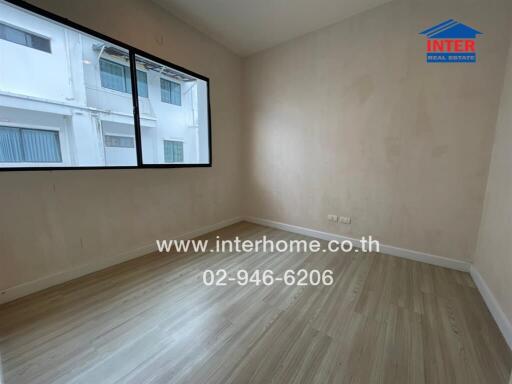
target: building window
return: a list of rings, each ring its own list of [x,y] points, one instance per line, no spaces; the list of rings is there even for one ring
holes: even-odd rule
[[[138,96],[148,98],[148,89],[147,76],[146,72],[141,71],[137,69],[137,86]]]
[[[51,44],[49,39],[45,38],[29,33],[17,28],[4,24],[0,23],[0,39],[4,40],[42,51],[44,52],[51,53]]]
[[[100,75],[102,87],[126,93],[132,93],[130,69],[129,67],[109,60],[101,58],[100,61]],[[137,70],[138,96],[141,97],[148,97],[147,73]]]
[[[58,163],[62,162],[59,135],[57,131],[7,127],[0,126],[0,162],[35,162]]]
[[[165,163],[182,163],[184,160],[183,141],[178,141],[164,140],[164,159]]]
[[[181,84],[161,78],[161,101],[167,103],[173,104],[174,105],[181,106]]]
[[[135,146],[134,138],[129,136],[104,135],[104,143],[105,147],[130,148],[134,148]]]

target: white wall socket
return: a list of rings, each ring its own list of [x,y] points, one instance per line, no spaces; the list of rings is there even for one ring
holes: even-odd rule
[[[328,221],[336,223],[347,224],[351,224],[351,217],[338,216],[333,214],[328,214],[327,217]]]
[[[352,218],[348,217],[339,216],[338,218],[338,222],[344,224],[351,224],[351,219]]]

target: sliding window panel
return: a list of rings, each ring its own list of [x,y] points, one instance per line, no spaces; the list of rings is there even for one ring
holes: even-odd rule
[[[141,55],[135,55],[137,70],[142,157],[144,165],[192,166],[197,165],[207,166],[211,164],[210,157],[210,134],[208,84],[207,79],[199,77]],[[140,83],[140,72],[145,74],[145,83]],[[146,97],[140,97],[143,93]]]
[[[137,162],[130,63],[128,50],[106,41],[0,0],[0,168],[29,168],[130,167],[137,166]],[[147,98],[147,83],[146,72],[139,74],[140,100]]]

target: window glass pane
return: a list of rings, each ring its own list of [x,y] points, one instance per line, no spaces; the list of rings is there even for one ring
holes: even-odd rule
[[[51,53],[50,41],[46,39],[34,35],[30,35],[30,44],[32,48]]]
[[[51,51],[51,47],[50,40],[30,33],[23,30],[12,27],[12,26],[0,23],[0,38],[7,41],[50,53]]]
[[[102,87],[123,92],[127,92],[126,85],[126,81],[125,72],[123,66],[119,64],[109,61],[105,59],[100,59],[101,83]]]
[[[184,158],[183,146],[183,142],[179,141],[170,141],[166,140],[164,143],[164,158],[166,163],[182,163]]]
[[[144,99],[139,102],[143,161],[146,164],[182,163],[187,164],[209,164],[209,127],[208,104],[208,82],[148,59],[136,54],[137,67],[144,70],[147,75],[148,97],[147,101],[150,107],[145,108]],[[142,85],[138,84],[139,95]]]
[[[33,163],[46,162],[57,163],[62,161],[58,132],[54,131],[30,129],[11,127],[0,127],[0,162],[18,162]]]
[[[58,132],[42,130],[22,129],[21,132],[23,152],[24,154],[24,161],[29,162],[62,162],[59,140],[59,136]]]
[[[23,153],[22,155],[21,140],[20,131],[18,128],[4,127],[0,127],[0,162],[17,162],[22,161]]]
[[[147,75],[145,72],[138,70],[137,71],[138,95],[140,97],[148,97],[148,92]]]
[[[105,135],[104,139],[105,141],[105,146],[108,147],[131,148],[135,147],[134,137],[119,136]]]
[[[19,129],[0,128],[0,167],[35,167],[130,166],[137,165],[135,145],[105,146],[104,137],[108,135],[135,138],[132,94],[126,92],[128,87],[125,74],[130,74],[129,52],[123,48],[55,22],[0,0],[0,17],[2,21],[0,32],[0,125],[24,127]],[[49,52],[43,55],[41,51]]]
[[[126,89],[125,92],[130,94],[132,93],[131,80],[131,73],[129,67],[127,67],[123,66],[124,79],[125,89]]]
[[[177,83],[173,82],[171,82],[171,104],[181,106],[181,85]]]
[[[8,41],[19,44],[23,45],[27,44],[26,40],[26,36],[25,32],[16,29],[8,26],[6,26],[5,29],[5,39]]]
[[[161,101],[167,103],[171,103],[171,82],[165,79],[160,78],[161,90]]]
[[[131,75],[129,67],[121,64],[109,61],[105,59],[100,59],[100,66],[102,87],[131,94],[132,90],[131,83]],[[148,97],[147,76],[145,72],[137,70],[137,77],[139,93],[139,97]]]
[[[161,98],[162,102],[173,104],[181,107],[181,84],[161,78]]]

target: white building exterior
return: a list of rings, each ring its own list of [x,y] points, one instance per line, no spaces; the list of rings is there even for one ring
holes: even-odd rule
[[[0,167],[120,166],[137,165],[136,157],[132,95],[130,89],[128,56],[126,51],[111,44],[76,31],[4,3],[0,2],[0,86]],[[208,163],[208,127],[207,82],[138,57],[137,62],[139,89],[139,105],[144,163]],[[166,96],[168,82],[172,82],[172,96]],[[35,148],[47,145],[51,147],[58,145],[59,155],[56,148]],[[119,76],[123,71],[126,66],[127,77]],[[48,40],[50,52],[46,50]],[[50,151],[45,155],[40,151]]]

